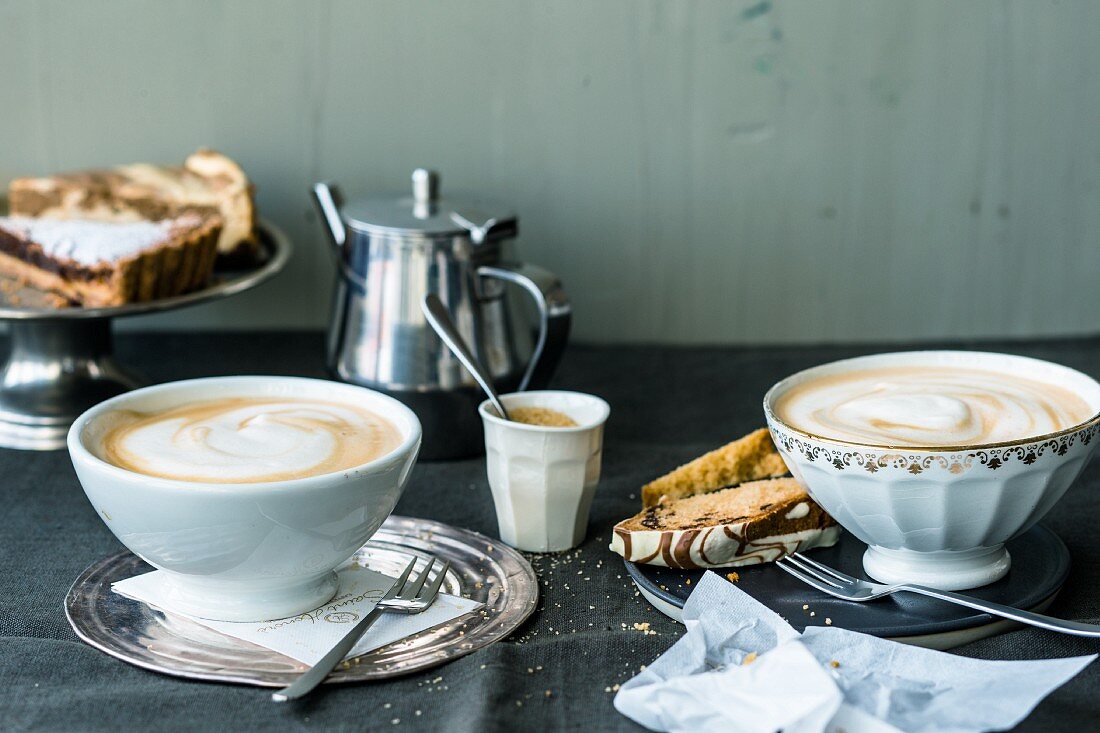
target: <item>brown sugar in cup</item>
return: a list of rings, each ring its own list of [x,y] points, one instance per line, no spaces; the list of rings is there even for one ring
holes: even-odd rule
[[[575,427],[579,424],[566,414],[551,408],[536,406],[524,406],[509,410],[509,419],[515,422],[531,425],[547,427]]]

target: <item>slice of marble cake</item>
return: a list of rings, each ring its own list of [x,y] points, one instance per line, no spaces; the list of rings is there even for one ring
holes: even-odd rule
[[[771,562],[785,555],[834,544],[839,539],[840,527],[809,496],[794,478],[778,478],[746,482],[732,487],[672,500],[666,499],[617,524],[614,528],[610,549],[632,562],[679,568],[717,568]]]

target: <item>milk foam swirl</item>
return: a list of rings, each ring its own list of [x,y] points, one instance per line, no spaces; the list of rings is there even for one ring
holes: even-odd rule
[[[381,416],[357,407],[319,401],[234,398],[192,403],[161,412],[146,413],[118,410],[104,417],[111,422],[99,445],[101,458],[119,467],[157,477],[201,482],[236,483],[288,480],[348,469],[387,454],[400,444],[400,435],[395,427]]]
[[[775,416],[792,427],[821,437],[877,445],[921,447],[981,445],[1034,437],[1068,428],[1088,420],[1094,414],[1083,399],[1059,386],[994,371],[936,366],[915,366],[857,370],[810,380],[783,393],[774,404]]]

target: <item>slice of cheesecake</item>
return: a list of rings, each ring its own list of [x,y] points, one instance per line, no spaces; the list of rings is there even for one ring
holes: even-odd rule
[[[657,504],[663,499],[675,499],[716,490],[743,482],[785,475],[789,472],[782,458],[775,448],[767,429],[762,428],[709,453],[699,457],[642,487],[643,506],[650,507]]]
[[[88,220],[15,217],[0,217],[0,274],[16,282],[61,296],[69,304],[91,307],[112,306],[182,294],[205,284],[212,274],[221,226],[220,217],[189,214],[159,221],[111,222]]]
[[[614,527],[610,549],[632,562],[679,568],[717,568],[770,562],[791,553],[834,544],[841,534],[836,522],[817,505],[794,478],[781,478],[747,482],[734,487],[663,502],[645,509]]]
[[[188,157],[182,166],[164,166],[142,163],[41,177],[15,179],[9,186],[10,214],[18,216],[128,222],[172,219],[187,213],[220,220],[221,224],[217,247],[218,258],[230,264],[254,260],[259,250],[255,232],[256,217],[253,196],[254,188],[239,164],[222,154],[211,150],[201,149]]]

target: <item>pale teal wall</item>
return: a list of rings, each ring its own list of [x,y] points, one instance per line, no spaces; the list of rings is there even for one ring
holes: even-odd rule
[[[588,340],[700,342],[783,341],[1094,332],[1100,246],[1100,3],[1088,0],[798,2],[577,0],[302,2],[26,2],[0,1],[2,88],[0,182],[21,174],[136,160],[177,161],[198,145],[216,146],[239,159],[258,184],[261,212],[291,233],[299,249],[287,274],[257,293],[212,306],[134,322],[138,326],[313,326],[325,321],[331,270],[305,192],[315,178],[334,177],[351,193],[403,188],[413,166],[442,169],[445,188],[470,188],[514,203],[522,217],[521,253],[561,274],[575,301],[577,335]]]

